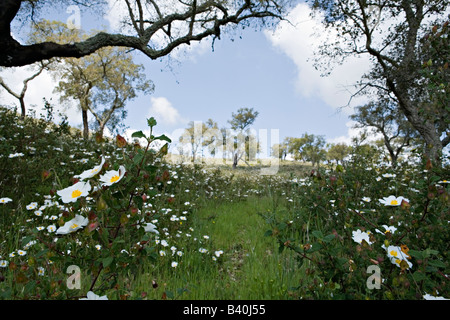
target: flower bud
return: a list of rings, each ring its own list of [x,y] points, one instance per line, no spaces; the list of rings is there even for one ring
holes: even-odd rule
[[[124,148],[127,144],[126,140],[122,136],[118,134],[116,137],[116,145],[120,148]]]

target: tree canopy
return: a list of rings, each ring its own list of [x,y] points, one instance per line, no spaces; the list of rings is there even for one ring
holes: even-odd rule
[[[36,23],[48,7],[58,5],[62,6],[75,5],[97,13],[100,18],[107,8],[107,1],[101,0],[90,1],[84,0],[63,0],[57,1],[29,0],[5,0],[0,2],[0,46],[2,50],[0,54],[0,66],[22,66],[53,57],[69,57],[80,58],[108,46],[118,46],[136,49],[152,59],[156,59],[167,55],[179,46],[184,45],[210,37],[220,38],[222,28],[229,25],[249,26],[254,21],[259,21],[264,24],[273,23],[283,18],[291,0],[239,0],[235,1],[189,0],[121,0],[116,2],[118,10],[124,11],[122,33],[114,33],[101,31],[81,41],[59,43],[54,41],[34,41],[24,44],[15,39],[12,34],[11,24],[14,19]]]

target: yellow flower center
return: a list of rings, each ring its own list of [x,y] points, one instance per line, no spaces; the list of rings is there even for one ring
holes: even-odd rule
[[[398,205],[398,201],[397,200],[393,200],[389,203],[392,205]]]
[[[113,183],[117,181],[118,179],[119,181],[119,176],[115,175],[110,179],[111,184],[112,183]]]
[[[397,256],[397,252],[393,250],[389,253],[393,256],[396,257]]]
[[[82,192],[79,190],[74,190],[72,193],[72,198],[76,198],[80,196],[81,196]]]
[[[71,227],[73,229],[77,228],[78,226],[78,225],[74,223]]]
[[[400,265],[401,261],[400,259],[396,259],[395,262]]]

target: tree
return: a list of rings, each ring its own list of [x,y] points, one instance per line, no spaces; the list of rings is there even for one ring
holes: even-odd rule
[[[126,48],[114,47],[108,47],[100,49],[91,55],[80,58],[66,58],[53,69],[54,78],[59,80],[58,86],[54,89],[61,94],[61,101],[73,98],[79,102],[82,114],[83,136],[86,140],[89,134],[88,111],[92,114],[97,123],[99,138],[103,136],[105,126],[112,121],[115,125],[126,115],[125,110],[126,102],[136,97],[138,92],[149,93],[154,89],[151,81],[147,80],[143,71],[143,66],[135,64],[131,54]],[[87,36],[78,31],[70,30],[64,23],[44,21],[35,26],[34,39],[52,40],[57,42],[68,41],[77,41]]]
[[[18,99],[21,110],[21,116],[23,119],[26,115],[25,95],[28,88],[29,82],[33,80],[39,76],[44,70],[48,70],[50,65],[53,61],[45,60],[47,61],[42,61],[35,63],[30,66],[33,74],[26,78],[22,81],[23,85],[20,92],[16,92],[4,81],[2,77],[0,77],[0,85],[11,95]]]
[[[281,160],[285,160],[288,153],[288,147],[286,143],[276,143],[278,144],[273,144],[271,151],[272,156],[276,156]]]
[[[345,157],[349,155],[351,151],[351,149],[347,144],[343,143],[338,143],[336,144],[330,144],[327,151],[326,158],[330,160],[334,160],[338,163],[337,164],[341,163],[342,164],[345,158]]]
[[[407,120],[405,116],[400,111],[395,104],[385,99],[374,102],[370,102],[367,104],[356,108],[356,113],[350,116],[350,118],[358,123],[354,126],[357,128],[372,128],[374,133],[378,132],[382,135],[384,145],[388,151],[391,160],[391,164],[395,167],[399,156],[406,147],[411,145],[412,141],[418,137],[418,133]]]
[[[236,113],[232,112],[232,119],[228,121],[235,134],[227,134],[225,138],[229,139],[233,138],[234,142],[233,145],[233,170],[237,167],[238,162],[241,160],[243,155],[247,154],[248,158],[254,156],[257,151],[257,144],[256,137],[250,134],[249,128],[254,122],[259,114],[260,113],[252,108],[239,108]],[[227,145],[229,145],[230,141],[227,141]]]
[[[370,73],[364,76],[359,85],[359,93],[364,93],[376,91],[390,95],[396,102],[400,110],[425,141],[427,156],[437,163],[441,163],[442,150],[450,141],[449,127],[442,125],[449,117],[448,100],[443,104],[438,104],[429,97],[435,91],[430,91],[426,84],[428,80],[422,72],[423,59],[427,56],[436,61],[448,60],[448,36],[442,35],[440,44],[447,44],[447,49],[445,58],[439,58],[439,54],[421,45],[421,41],[426,35],[429,30],[440,24],[446,18],[445,13],[449,6],[449,2],[445,0],[380,0],[376,1],[354,0],[313,0],[312,7],[323,14],[325,27],[335,30],[338,36],[334,35],[334,43],[327,42],[320,48],[320,52],[330,57],[337,57],[345,59],[346,57],[367,54],[372,57],[373,64]]]
[[[205,140],[204,142],[203,136],[208,129],[205,123],[198,121],[190,121],[187,128],[185,129],[183,133],[179,138],[180,143],[185,144],[190,146],[191,158],[192,162],[195,163],[197,159],[197,155],[200,150],[205,144]]]
[[[95,1],[79,0],[66,0],[46,2],[42,0],[5,0],[0,3],[0,66],[20,66],[55,57],[65,57],[80,58],[93,53],[102,48],[110,46],[117,46],[126,47],[138,50],[153,60],[167,55],[177,47],[199,41],[209,37],[220,38],[222,28],[233,25],[248,26],[254,21],[260,21],[264,24],[274,23],[282,19],[291,0],[240,0],[236,1],[166,0],[124,0],[116,3],[125,15],[123,19],[123,34],[115,33],[99,32],[87,38],[74,42],[59,43],[51,41],[40,41],[25,45],[14,39],[11,33],[11,23],[14,19],[36,23],[38,18],[49,6],[73,4],[97,13],[101,18],[103,11],[107,10],[107,2],[100,0]]]
[[[304,156],[302,153],[302,148],[305,143],[305,139],[293,137],[288,137],[284,140],[287,147],[287,153],[291,154],[293,156],[295,160],[300,160],[305,161]]]
[[[125,106],[127,102],[135,98],[138,92],[149,94],[154,91],[154,86],[152,82],[146,78],[143,65],[134,63],[132,55],[125,48],[107,47],[99,50],[87,57],[81,59],[89,59],[89,63],[92,63],[97,70],[93,72],[101,74],[101,80],[95,84],[92,101],[93,103],[87,106],[89,110],[97,122],[99,138],[103,136],[104,129],[107,124],[115,124],[109,127],[114,130],[115,125],[126,116]]]
[[[308,135],[306,132],[302,137],[304,142],[301,153],[302,152],[306,160],[311,162],[313,167],[317,164],[318,168],[321,161],[325,159],[326,155],[325,146],[325,140],[323,136],[312,135],[314,134]]]

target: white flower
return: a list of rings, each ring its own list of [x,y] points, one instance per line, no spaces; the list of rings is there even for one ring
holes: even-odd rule
[[[35,209],[38,205],[38,203],[37,202],[33,202],[29,204],[26,206],[27,211],[28,210],[32,210]]]
[[[39,267],[37,268],[38,270],[38,275],[40,276],[44,276],[45,270],[43,267]]]
[[[0,260],[0,267],[5,268],[9,265],[9,262],[5,260]]]
[[[68,221],[61,227],[56,231],[56,234],[68,234],[72,232],[74,232],[86,226],[89,222],[88,218],[86,218],[80,215],[76,215],[75,218],[74,218],[69,221]]]
[[[100,172],[102,168],[105,161],[105,160],[102,156],[102,159],[100,165],[94,167],[94,168],[86,170],[84,172],[74,177],[79,178],[82,180],[93,177],[94,176]]]
[[[369,245],[372,244],[369,237],[370,232],[362,232],[359,228],[357,231],[353,231],[352,234],[352,239],[356,242],[360,244],[361,244],[364,239]]]
[[[38,226],[37,229],[39,231],[43,230],[44,229],[46,228],[42,226]]]
[[[95,248],[98,250],[101,250],[101,245],[97,244],[96,246],[95,244]]]
[[[26,251],[20,250],[18,250],[17,253],[21,256],[22,256],[26,255]]]
[[[169,246],[168,245],[167,241],[165,240],[161,240],[161,245],[165,247]]]
[[[159,234],[159,231],[155,229],[158,227],[152,223],[147,223],[143,226],[146,233],[147,232],[151,232],[157,234]]]
[[[223,251],[222,250],[218,250],[214,252],[214,254],[216,257],[220,257],[223,253]]]
[[[412,267],[412,263],[407,260],[411,257],[403,251],[401,247],[397,246],[390,246],[385,250],[387,251],[387,255],[390,259],[391,263],[396,265],[401,268],[401,264],[404,260],[406,262],[408,267],[405,269],[409,269]],[[381,247],[385,248],[385,245]]]
[[[126,172],[126,171],[125,167],[121,165],[118,171],[112,170],[111,171],[107,171],[104,175],[100,176],[100,182],[102,182],[102,186],[110,186],[115,183],[119,182],[123,177]]]
[[[13,153],[15,154],[11,154],[10,153],[9,158],[12,158],[24,156],[24,154],[22,153]]]
[[[437,296],[433,296],[429,294],[426,294],[422,297],[426,300],[450,300],[450,299],[445,299],[447,298]]]
[[[173,261],[171,264],[172,267],[175,268],[178,266],[178,262]]]
[[[371,200],[371,198],[369,197],[364,197],[363,196],[362,201],[366,202],[370,202]]]
[[[56,226],[55,225],[51,225],[47,227],[47,231],[51,233],[56,231]]]
[[[393,174],[388,173],[381,175],[385,178],[392,178],[396,177],[396,174]]]
[[[383,225],[383,226],[385,230],[385,232],[384,233],[377,229],[376,230],[378,233],[385,234],[389,232],[392,234],[394,234],[397,229],[396,227],[392,226]]]
[[[5,197],[4,198],[0,198],[0,203],[7,203],[12,201],[12,199]]]
[[[164,250],[160,250],[159,252],[160,256],[166,256],[166,254]]]
[[[86,298],[82,298],[79,300],[108,300],[107,296],[105,295],[106,296],[101,296],[97,295],[91,291],[89,291]]]
[[[78,198],[83,196],[84,197],[88,195],[91,188],[89,181],[85,182],[80,181],[73,185],[67,188],[57,191],[57,193],[61,198],[61,200],[65,203],[76,202]]]
[[[386,206],[400,206],[403,200],[404,200],[407,202],[409,202],[409,200],[401,196],[400,197],[396,197],[393,195],[388,196],[390,197],[384,197],[383,199],[379,199],[379,202],[385,205]]]

